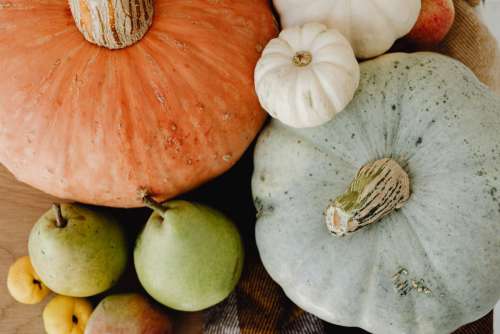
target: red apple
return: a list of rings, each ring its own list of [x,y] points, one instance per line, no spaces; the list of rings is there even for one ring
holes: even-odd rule
[[[112,295],[103,299],[95,309],[87,323],[85,334],[172,334],[172,326],[169,318],[161,309],[154,305],[145,297],[139,294],[130,294]]]
[[[422,5],[420,14],[414,27],[407,36],[407,39],[418,46],[433,46],[439,44],[444,38],[449,31],[453,23],[455,16],[455,12],[454,5],[452,0],[422,0]]]

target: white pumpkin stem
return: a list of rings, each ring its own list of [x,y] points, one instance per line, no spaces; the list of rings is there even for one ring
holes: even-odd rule
[[[153,16],[153,0],[68,0],[74,20],[78,28],[88,42],[111,49],[119,49],[124,48],[133,44],[140,40],[146,33],[151,25]]]
[[[335,199],[335,201],[328,206],[325,213],[326,224],[330,232],[338,236],[342,236],[354,232],[360,228],[376,222],[396,209],[401,208],[410,197],[410,180],[408,175],[404,169],[393,159],[381,159],[364,165],[359,171],[346,192]]]
[[[312,58],[313,58],[311,53],[307,51],[299,51],[298,53],[297,51],[292,59],[292,63],[297,66],[299,67],[303,67],[307,66],[312,62]]]

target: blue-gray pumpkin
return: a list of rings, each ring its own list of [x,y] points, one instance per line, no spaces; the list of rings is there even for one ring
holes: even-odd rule
[[[340,325],[360,327],[377,334],[447,334],[462,325],[482,317],[493,308],[500,294],[500,99],[483,86],[463,64],[446,57],[431,53],[399,54],[386,55],[361,64],[361,84],[351,104],[332,121],[314,129],[292,129],[274,119],[260,137],[255,154],[255,170],[252,183],[254,198],[258,213],[256,235],[259,251],[266,269],[296,304],[325,320]]]

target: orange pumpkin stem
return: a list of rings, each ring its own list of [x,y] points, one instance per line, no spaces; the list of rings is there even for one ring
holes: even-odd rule
[[[105,47],[109,49],[119,49],[127,47],[141,40],[148,30],[152,23],[153,13],[154,8],[153,4],[153,0],[123,0],[119,1],[111,0],[69,0],[69,3],[73,17],[78,28],[86,40],[94,44]]]
[[[67,225],[67,220],[63,217],[60,204],[56,203],[55,202],[52,206],[52,209],[54,212],[56,220],[56,227],[61,228],[65,228]]]

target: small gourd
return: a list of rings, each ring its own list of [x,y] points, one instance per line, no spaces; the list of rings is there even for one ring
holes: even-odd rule
[[[261,135],[256,148],[253,194],[259,217],[256,226],[256,240],[263,264],[271,276],[297,305],[331,323],[362,328],[374,334],[443,334],[482,317],[492,309],[500,296],[500,98],[488,90],[464,65],[447,57],[431,53],[401,54],[386,55],[361,64],[361,79],[357,93],[347,108],[332,121],[313,129],[292,129],[274,120]]]
[[[390,48],[395,40],[407,34],[413,27],[419,15],[421,6],[421,0],[338,0],[273,0],[274,4],[280,16],[283,28],[295,26],[310,22],[318,22],[326,24],[330,28],[338,29],[350,41],[358,58],[371,58],[382,54]]]
[[[281,32],[279,37],[272,40],[265,48],[255,70],[255,81],[256,91],[262,106],[273,117],[292,127],[300,128],[317,126],[329,121],[350,102],[359,83],[359,66],[351,46],[347,40],[337,31],[318,23],[310,23],[303,26],[286,29]]]

